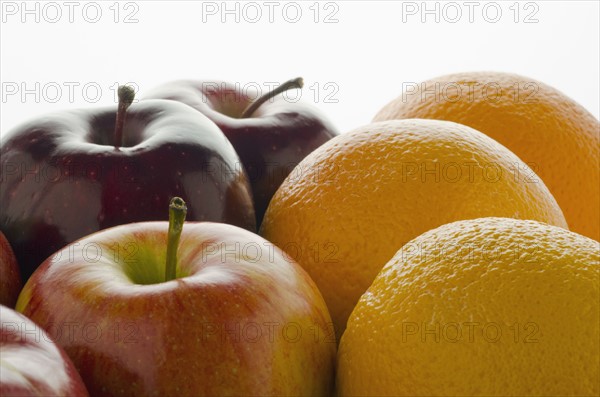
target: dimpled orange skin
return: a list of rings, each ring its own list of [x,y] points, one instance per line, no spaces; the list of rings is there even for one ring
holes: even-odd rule
[[[584,108],[561,92],[543,83],[519,75],[494,72],[474,72],[442,76],[408,88],[408,92],[388,104],[375,116],[374,121],[417,118],[448,120],[467,125],[480,131],[503,144],[531,166],[547,185],[561,207],[572,231],[600,240],[600,125],[597,119]]]
[[[404,120],[370,124],[334,138],[313,152],[298,165],[278,190],[268,208],[261,230],[262,236],[279,246],[304,267],[320,289],[328,306],[339,340],[351,311],[386,262],[408,241],[426,231],[452,221],[494,216],[539,220],[566,228],[567,224],[558,205],[541,180],[511,152],[484,134],[456,123],[433,120]]]
[[[538,222],[498,218],[484,218],[452,223],[427,232],[405,245],[384,268],[353,311],[339,348],[337,380],[338,396],[429,396],[456,395],[517,396],[598,395],[600,391],[599,347],[600,297],[599,243],[576,233]]]

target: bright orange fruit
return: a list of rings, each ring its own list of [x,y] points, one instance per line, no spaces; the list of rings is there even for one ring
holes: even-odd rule
[[[538,222],[499,218],[485,218],[451,223],[425,233],[405,245],[383,269],[353,311],[340,344],[338,357],[337,384],[339,396],[520,396],[599,395],[600,389],[600,243],[579,234]]]
[[[342,334],[351,311],[383,266],[403,244],[426,231],[452,221],[492,216],[537,220],[567,228],[560,208],[540,178],[510,151],[492,139],[473,129],[456,123],[432,120],[404,120],[371,124],[334,138],[314,151],[295,168],[276,193],[267,210],[260,234],[280,247],[304,267],[320,289],[329,308],[338,338]]]
[[[561,92],[539,81],[513,74],[487,72],[483,73],[465,73],[442,76],[419,84],[407,85],[404,93],[384,107],[375,117],[374,121],[417,118],[448,120],[467,125],[480,131],[501,143],[530,165],[546,184],[563,210],[570,229],[600,241],[600,125],[597,119],[581,106]]]

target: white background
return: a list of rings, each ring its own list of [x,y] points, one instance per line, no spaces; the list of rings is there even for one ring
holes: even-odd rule
[[[2,92],[0,130],[3,134],[21,122],[45,112],[71,108],[114,104],[116,84],[135,83],[141,93],[170,80],[185,78],[226,80],[239,83],[241,87],[261,87],[266,91],[268,84],[299,76],[306,80],[301,99],[316,103],[343,132],[368,123],[381,107],[402,92],[404,86],[437,76],[454,72],[484,70],[515,72],[554,86],[579,102],[598,118],[599,111],[599,12],[599,1],[478,1],[454,2],[346,1],[248,2],[152,1],[42,2],[2,1],[2,19],[0,44]]]

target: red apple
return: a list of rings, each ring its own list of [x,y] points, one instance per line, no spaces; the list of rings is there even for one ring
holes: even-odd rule
[[[46,332],[24,316],[0,304],[0,396],[88,396],[85,386],[70,360],[63,350],[56,344]]]
[[[13,308],[16,302],[22,286],[22,283],[16,259],[11,247],[9,243],[2,232],[0,230],[0,304]]]
[[[250,187],[235,150],[216,125],[200,113],[180,103],[162,100],[142,101],[128,106],[133,100],[133,92],[122,87],[119,91],[120,101],[117,112],[114,108],[76,110],[45,116],[19,126],[2,137],[0,145],[0,227],[13,248],[24,280],[50,255],[73,241],[96,231],[121,224],[143,221],[166,220],[164,210],[173,196],[180,196],[189,203],[191,220],[231,223],[255,232],[255,217]]]
[[[170,208],[170,222],[144,222],[118,226],[90,235],[68,246],[44,262],[27,282],[19,298],[17,308],[45,328],[64,348],[75,364],[92,395],[113,396],[215,396],[220,395],[251,396],[327,396],[332,392],[336,346],[329,313],[316,286],[299,265],[270,243],[253,233],[231,225],[204,222],[183,224],[185,205],[181,199],[174,198]],[[76,325],[71,333],[64,331],[70,324]]]
[[[187,104],[200,112],[217,124],[230,141],[238,154],[248,175],[252,189],[258,227],[261,222],[269,202],[283,181],[300,161],[315,149],[335,136],[339,134],[337,128],[314,106],[304,101],[291,102],[281,95],[285,91],[292,88],[302,88],[304,82],[300,77],[286,82],[260,97],[256,89],[242,89],[239,85],[218,81],[204,81],[184,80],[167,83],[153,90],[144,96],[145,99],[167,99],[174,100]]]

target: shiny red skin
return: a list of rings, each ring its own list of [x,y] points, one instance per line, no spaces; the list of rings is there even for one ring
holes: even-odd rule
[[[254,198],[258,226],[260,224],[270,200],[283,181],[299,162],[315,149],[340,133],[333,124],[314,106],[301,101],[293,102],[285,99],[284,95],[278,95],[260,106],[256,112],[248,118],[240,118],[244,110],[258,95],[257,90],[243,88],[227,82],[215,81],[180,80],[162,85],[146,94],[143,98],[168,99],[177,101],[187,104],[205,115],[219,126],[233,145],[238,154],[249,177]],[[290,98],[295,98],[295,94],[290,94]]]
[[[207,118],[190,108],[177,102],[153,100],[135,103],[128,109],[124,132],[124,147],[114,148],[115,108],[79,110],[50,115],[19,126],[4,136],[0,144],[0,230],[4,232],[14,251],[24,280],[50,255],[67,244],[96,231],[116,225],[139,221],[168,219],[168,203],[173,196],[183,197],[188,207],[188,220],[224,222],[255,231],[255,217],[249,184],[234,149],[216,125]]]
[[[0,232],[0,304],[14,309],[14,307],[22,287],[22,283],[19,270],[15,256],[10,245],[2,232]]]
[[[144,222],[119,226],[101,231],[81,239],[41,265],[25,285],[17,303],[17,309],[45,328],[68,353],[93,396],[314,396],[332,396],[336,350],[335,336],[327,308],[319,291],[306,272],[279,249],[257,235],[230,225],[205,222],[186,222],[179,242],[177,279],[164,282],[168,223],[164,222]],[[89,244],[97,248],[91,264],[84,248]],[[286,339],[282,332],[284,325],[294,324]],[[115,246],[121,247],[119,260],[115,262]],[[268,323],[273,325],[273,332],[267,332]]]
[[[56,345],[48,334],[26,317],[0,304],[0,396],[35,396],[46,397],[50,396],[83,397],[88,396],[87,390],[75,368],[63,349]]]

